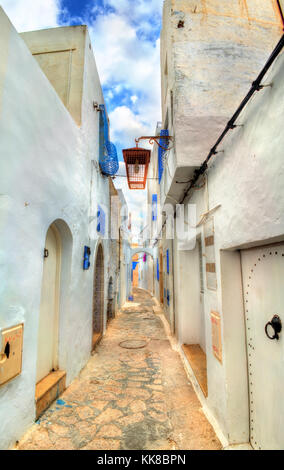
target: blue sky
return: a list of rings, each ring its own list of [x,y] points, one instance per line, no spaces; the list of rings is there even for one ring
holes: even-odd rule
[[[111,139],[117,146],[120,160],[122,160],[121,149],[133,146],[135,137],[154,134],[156,124],[160,119],[160,45],[159,41],[163,0],[4,0],[0,0],[2,6],[19,32],[24,31],[64,25],[88,24],[98,70],[103,89],[111,126]],[[115,185],[122,188],[125,194],[132,216],[134,228],[139,229],[143,215],[140,209],[147,199],[144,191],[128,191],[126,178],[116,178]],[[124,173],[123,163],[119,173]]]

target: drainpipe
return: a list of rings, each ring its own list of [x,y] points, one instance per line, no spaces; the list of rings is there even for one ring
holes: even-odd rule
[[[172,286],[173,292],[172,290],[173,314],[173,335],[175,335],[176,331],[176,313],[175,306],[176,308],[175,295],[175,279],[174,260],[174,240],[172,239],[171,247],[172,255]]]
[[[282,7],[280,3],[280,0],[276,0],[277,2],[277,3],[279,10],[282,21],[283,31],[284,29],[284,17]]]

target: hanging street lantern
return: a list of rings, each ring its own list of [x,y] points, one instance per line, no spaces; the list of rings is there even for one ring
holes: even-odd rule
[[[157,145],[165,150],[170,150],[168,147],[168,141],[172,140],[172,136],[148,136],[146,137],[142,137],[135,139],[136,147],[128,149],[123,149],[123,156],[125,163],[129,189],[144,190],[146,186],[148,167],[150,162],[151,154],[151,150],[146,149],[138,147],[139,141],[143,139],[149,140],[149,144],[157,143]],[[162,147],[157,140],[162,138],[166,140],[165,147]]]
[[[129,149],[123,150],[123,155],[125,163],[129,189],[141,190],[145,189],[148,171],[148,167],[150,160],[151,151],[137,146]]]

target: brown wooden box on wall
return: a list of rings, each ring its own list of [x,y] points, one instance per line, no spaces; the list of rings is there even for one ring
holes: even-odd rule
[[[19,324],[10,328],[5,329],[0,332],[1,337],[2,351],[0,351],[0,386],[5,384],[16,377],[21,373],[22,367],[22,359],[23,337],[23,324]]]

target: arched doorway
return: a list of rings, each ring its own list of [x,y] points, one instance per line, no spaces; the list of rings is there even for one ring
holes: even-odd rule
[[[104,301],[104,263],[103,250],[101,245],[99,245],[97,252],[95,264],[94,279],[93,309],[93,331],[92,348],[94,349],[95,346],[101,338],[103,333],[103,323]]]
[[[58,369],[58,332],[59,310],[60,282],[61,258],[61,239],[59,231],[53,223],[47,231],[45,246],[41,298],[38,335],[37,360],[37,370],[36,381],[37,383],[45,377],[52,371]]]
[[[108,295],[107,314],[107,321],[112,320],[110,319],[114,318],[114,292],[113,279],[114,278],[110,277],[108,287]]]

